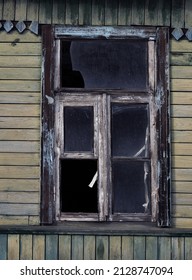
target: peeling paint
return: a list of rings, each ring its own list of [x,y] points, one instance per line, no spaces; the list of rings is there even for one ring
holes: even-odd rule
[[[54,99],[53,98],[48,96],[49,95],[45,95],[46,99],[47,97],[48,103],[49,104],[53,104],[54,103]]]

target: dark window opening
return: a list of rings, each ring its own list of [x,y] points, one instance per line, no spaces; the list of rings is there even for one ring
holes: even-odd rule
[[[62,41],[61,54],[62,58],[61,65],[62,78],[61,83],[62,87],[81,88],[97,88],[120,89],[129,89],[146,90],[147,84],[147,61],[148,57],[147,52],[147,41],[121,40],[109,41],[111,40],[75,40],[71,41]]]
[[[92,186],[89,186],[93,179],[97,171],[97,160],[83,159],[84,160],[76,159],[63,159],[60,161],[61,175],[61,183],[60,187],[61,197],[60,195],[61,201],[61,212],[65,212],[67,213],[71,212],[78,213],[98,213],[97,182]]]

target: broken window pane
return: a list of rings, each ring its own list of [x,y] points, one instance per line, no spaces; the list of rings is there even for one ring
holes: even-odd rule
[[[125,104],[113,103],[112,106],[112,155],[115,156],[140,157],[148,157],[148,146],[149,132],[148,128],[149,124],[148,109],[148,105],[144,104]]]
[[[66,159],[60,161],[61,167],[61,183],[60,188],[61,196],[61,212],[67,212],[67,213],[71,212],[98,213],[97,188],[97,180],[91,188],[89,185],[97,171],[97,160],[89,160],[85,159],[81,160],[77,159]]]
[[[65,152],[93,152],[94,133],[93,108],[94,107],[89,106],[73,107],[68,106],[64,107],[64,148]]]
[[[150,183],[149,166],[149,162],[143,162],[120,160],[115,160],[112,164],[113,191],[113,213],[148,213],[150,209]]]
[[[130,89],[145,90],[147,86],[147,41],[129,40],[75,40],[73,41],[62,41],[62,51],[61,81],[62,87],[83,88],[97,88],[120,89]]]

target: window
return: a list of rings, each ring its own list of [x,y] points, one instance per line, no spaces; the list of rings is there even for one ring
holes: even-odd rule
[[[68,220],[77,221],[150,221],[162,226],[170,226],[170,175],[169,120],[169,89],[168,60],[168,29],[160,28],[86,27],[64,27],[60,26],[52,27],[46,26],[43,31],[44,71],[43,90],[42,171],[42,224]]]

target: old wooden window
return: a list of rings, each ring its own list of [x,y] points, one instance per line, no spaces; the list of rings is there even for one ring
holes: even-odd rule
[[[43,32],[44,67],[43,98],[43,126],[42,195],[42,223],[50,223],[67,220],[84,221],[152,221],[161,226],[170,226],[170,206],[169,119],[168,31],[166,28],[161,28],[85,27],[64,27],[60,26],[52,27],[46,26]]]

